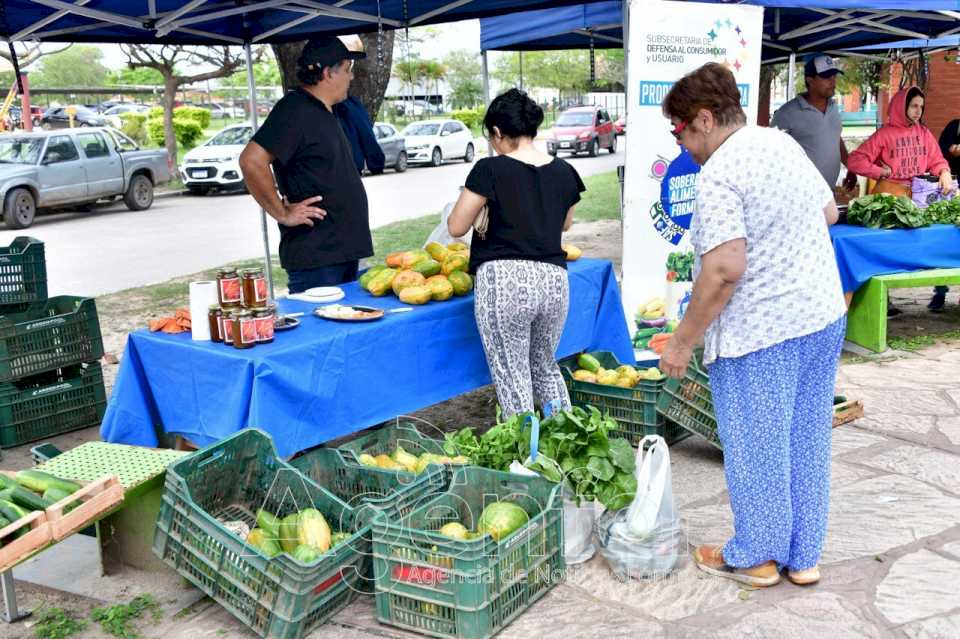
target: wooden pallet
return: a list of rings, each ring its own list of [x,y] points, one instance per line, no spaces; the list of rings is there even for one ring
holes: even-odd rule
[[[850,400],[834,406],[833,424],[831,425],[835,428],[842,425],[856,420],[864,416],[864,408],[862,400]]]
[[[0,541],[3,545],[0,549],[0,574],[49,545],[52,539],[50,527],[45,512],[35,511],[0,529]],[[13,534],[25,526],[31,530],[18,538]]]
[[[47,519],[51,529],[51,536],[54,541],[60,541],[72,534],[86,527],[112,510],[124,500],[124,490],[118,478],[113,475],[107,475],[85,485],[79,490],[49,507],[46,511]]]

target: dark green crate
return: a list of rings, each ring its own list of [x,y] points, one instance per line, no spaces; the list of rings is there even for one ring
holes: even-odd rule
[[[94,299],[70,296],[57,296],[46,301],[30,304],[26,311],[0,315],[0,383],[7,382],[77,364],[95,361],[103,357],[103,346],[96,306]]]
[[[101,366],[97,361],[31,377],[26,379],[0,385],[0,447],[9,448],[25,443],[88,427],[99,425],[105,412],[106,398]]]
[[[696,352],[692,358],[683,380],[670,379],[665,384],[656,408],[666,419],[703,438],[722,451],[722,444],[719,437],[709,382],[709,377],[702,364],[702,353]]]
[[[40,240],[20,235],[7,247],[0,247],[0,307],[43,301],[47,299],[47,280],[44,245]]]
[[[401,520],[392,522],[381,516],[373,521],[373,542],[377,616],[380,622],[432,636],[465,639],[485,639],[498,633],[565,577],[563,522],[561,486],[538,477],[529,477],[474,467],[455,469],[449,490]],[[485,505],[499,500],[509,500],[523,507],[530,517],[528,523],[512,535],[497,542],[489,534],[474,540],[458,541],[441,535],[436,531],[447,522],[459,521],[472,531]]]
[[[635,448],[646,435],[661,435],[670,445],[690,436],[687,431],[673,424],[666,423],[655,407],[664,381],[642,381],[632,389],[575,380],[572,373],[579,368],[577,361],[579,355],[574,355],[558,362],[569,392],[572,405],[582,407],[593,406],[616,421],[619,428],[610,434],[627,439]],[[615,369],[621,365],[612,352],[600,351],[591,353],[605,369]]]
[[[443,469],[437,465],[431,465],[420,475],[365,466],[348,460],[343,450],[319,448],[290,461],[292,465],[316,483],[331,492],[357,511],[357,516],[361,521],[368,522],[381,512],[388,518],[394,519],[407,515],[424,501],[445,488]]]
[[[300,639],[348,604],[359,587],[370,554],[368,526],[361,526],[352,508],[280,459],[268,435],[256,429],[247,429],[169,465],[153,546],[154,553],[186,579],[216,601],[261,637],[276,639]],[[224,527],[224,522],[241,521],[254,528],[256,511],[262,507],[281,517],[310,506],[322,512],[333,530],[353,531],[352,537],[307,566],[284,554],[269,559]]]
[[[343,452],[348,463],[364,468],[359,462],[359,455],[364,454],[375,456],[382,454],[391,456],[398,446],[417,457],[424,453],[445,455],[443,433],[437,429],[437,439],[423,434],[414,424],[407,422],[397,422],[380,427],[341,445],[337,449]],[[455,465],[444,466],[444,486],[449,482]]]

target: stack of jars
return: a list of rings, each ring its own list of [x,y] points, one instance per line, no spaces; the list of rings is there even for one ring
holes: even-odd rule
[[[226,267],[218,270],[217,279],[219,304],[210,306],[208,316],[211,336],[211,340],[239,349],[248,349],[262,343],[271,343],[274,339],[274,322],[276,315],[276,304],[269,304],[266,279],[262,268],[250,268],[238,270],[234,268]]]

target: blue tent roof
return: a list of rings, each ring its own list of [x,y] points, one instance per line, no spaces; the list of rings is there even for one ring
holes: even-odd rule
[[[0,0],[0,38],[17,40],[36,39],[47,41],[194,44],[240,44],[244,42],[279,42],[305,39],[313,34],[343,34],[376,31],[379,6],[384,28],[392,29],[487,17],[524,10],[580,4],[591,0],[378,0],[357,0],[347,3],[329,0],[41,0]]]
[[[941,38],[933,39],[918,39],[902,40],[883,44],[871,45],[857,48],[858,51],[870,51],[900,49],[934,49],[960,47],[960,35],[953,35]]]
[[[480,23],[481,31],[481,50],[536,50],[588,48],[592,37],[595,48],[623,48],[623,3],[618,0],[533,11],[482,19]]]
[[[765,6],[763,59],[768,62],[787,58],[791,52],[802,54],[822,51],[841,52],[868,45],[883,44],[906,38],[934,39],[960,32],[960,0],[815,0],[800,2],[796,0],[747,0],[747,4]],[[615,33],[622,41],[622,29],[610,24],[616,2],[602,2],[586,6],[556,8],[481,20],[481,49],[528,50],[559,48],[584,48],[589,46],[589,29],[602,25],[606,34]],[[602,44],[595,37],[594,46],[612,46],[609,42]],[[600,17],[601,7],[606,7],[606,17]],[[719,3],[727,0],[698,0]]]

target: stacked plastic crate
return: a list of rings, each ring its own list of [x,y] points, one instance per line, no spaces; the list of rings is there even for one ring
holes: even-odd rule
[[[106,397],[100,361],[103,354],[102,338],[94,299],[71,296],[48,297],[44,243],[29,237],[18,237],[7,247],[0,247],[0,448],[10,448],[24,443],[99,424],[105,411]]]

